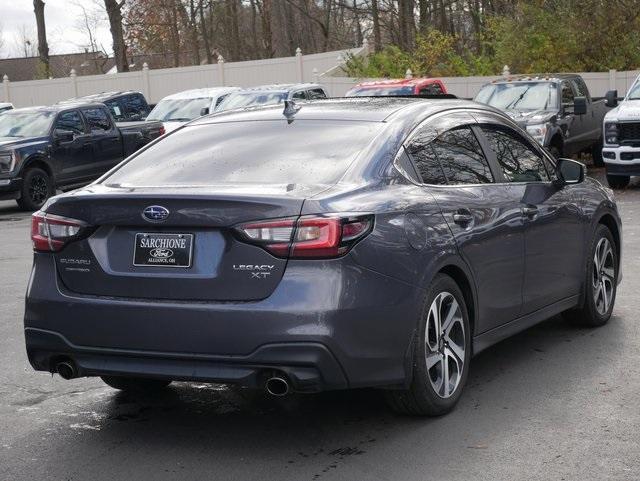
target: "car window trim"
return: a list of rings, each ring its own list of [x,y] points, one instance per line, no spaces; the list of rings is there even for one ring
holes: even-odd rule
[[[504,179],[503,183],[516,185],[521,184],[528,184],[533,183],[537,184],[546,183],[552,183],[555,177],[555,159],[533,139],[529,139],[524,135],[507,120],[492,112],[486,111],[481,111],[473,114],[483,138],[484,134],[481,128],[483,124],[491,125],[494,123],[506,128],[511,131],[528,146],[535,152],[543,158],[543,165],[550,180],[544,181],[509,182],[504,175],[496,157],[496,162]],[[488,141],[485,136],[485,140],[494,157],[495,155],[490,147]],[[482,116],[485,116],[487,120],[483,120]],[[552,167],[551,171],[549,166]]]
[[[494,181],[489,183],[469,184],[462,184],[448,183],[443,186],[451,187],[485,185],[492,185],[501,184],[507,182],[498,182],[499,179],[503,179],[500,168],[492,163],[491,159],[487,154],[481,140],[478,138],[478,134],[474,131],[473,127],[477,125],[477,121],[470,110],[466,109],[450,109],[435,114],[421,121],[417,126],[412,129],[401,144],[401,149],[405,149],[405,151],[414,164],[413,158],[408,153],[406,147],[421,129],[429,124],[442,118],[442,117],[459,115],[461,118],[454,122],[445,130],[430,126],[436,132],[436,137],[446,132],[463,127],[469,127],[472,133],[476,138],[479,143],[484,156],[489,166]],[[421,183],[418,185],[439,187],[442,185]],[[438,161],[443,171],[442,163],[438,157]],[[393,162],[395,164],[398,153],[397,152]],[[418,178],[423,178],[420,174]]]

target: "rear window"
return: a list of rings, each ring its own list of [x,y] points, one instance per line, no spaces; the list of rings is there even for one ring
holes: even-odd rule
[[[371,143],[384,124],[372,122],[297,120],[289,124],[285,119],[274,121],[232,122],[187,126],[148,148],[126,163],[103,182],[109,186],[202,186],[218,184],[259,183],[286,184],[330,184],[338,181],[360,152]]]

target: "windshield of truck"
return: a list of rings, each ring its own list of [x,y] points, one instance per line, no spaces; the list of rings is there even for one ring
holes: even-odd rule
[[[414,95],[414,87],[410,86],[381,86],[379,87],[357,87],[346,93],[346,97],[375,96],[384,96],[407,95]]]
[[[498,83],[485,85],[476,96],[474,100],[497,108],[503,110],[554,110],[558,108],[557,99],[557,87],[555,83],[551,82],[514,82],[512,83]]]
[[[53,120],[55,116],[55,112],[39,111],[21,111],[15,110],[13,111],[8,111],[0,115],[0,137],[36,137],[48,135]]]
[[[640,82],[636,81],[629,91],[627,98],[627,100],[640,100]]]
[[[189,121],[201,116],[201,109],[210,107],[212,101],[211,97],[204,97],[202,98],[180,99],[171,99],[161,100],[148,115],[147,120],[166,121]]]
[[[226,97],[214,110],[219,111],[255,106],[269,105],[281,103],[287,98],[289,92],[275,91],[256,91],[254,92],[239,92],[233,93]]]

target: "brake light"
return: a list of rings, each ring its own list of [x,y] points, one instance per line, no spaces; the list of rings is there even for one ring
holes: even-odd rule
[[[70,241],[80,238],[87,230],[87,225],[85,222],[40,212],[36,212],[32,216],[31,237],[34,251],[56,252],[60,250]]]
[[[297,221],[293,219],[284,219],[244,224],[236,227],[236,231],[241,237],[244,242],[258,245],[277,257],[302,258],[332,258],[339,257],[347,253],[354,245],[371,231],[373,224],[373,215],[337,216],[301,216]]]

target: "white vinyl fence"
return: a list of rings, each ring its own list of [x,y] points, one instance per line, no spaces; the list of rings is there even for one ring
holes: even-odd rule
[[[332,71],[344,63],[344,59],[349,55],[360,55],[368,49],[364,44],[361,48],[305,55],[298,48],[295,56],[271,59],[227,63],[219,56],[217,64],[151,70],[145,65],[141,71],[123,73],[83,76],[77,76],[72,69],[69,77],[53,79],[13,82],[4,74],[0,98],[19,107],[53,104],[61,100],[107,91],[126,90],[141,91],[150,103],[156,103],[166,95],[193,88],[221,86],[234,86],[247,87],[267,84],[282,83],[314,82],[319,80],[325,72]]]
[[[347,55],[362,55],[368,51],[366,40],[361,48],[305,55],[298,48],[295,56],[271,59],[227,63],[219,56],[217,64],[152,70],[145,65],[141,71],[88,76],[77,76],[72,70],[69,77],[56,79],[12,82],[5,74],[1,98],[17,107],[52,104],[60,100],[107,91],[122,90],[142,91],[150,103],[156,103],[167,95],[187,89],[227,85],[245,87],[276,83],[319,82],[327,88],[332,97],[342,96],[356,84],[367,79],[359,79],[340,76]],[[611,71],[581,73],[593,97],[603,97],[606,91],[617,89],[620,96],[624,95],[640,71]],[[441,78],[449,92],[463,98],[472,98],[484,84],[500,77],[498,76],[485,77],[447,77]]]

